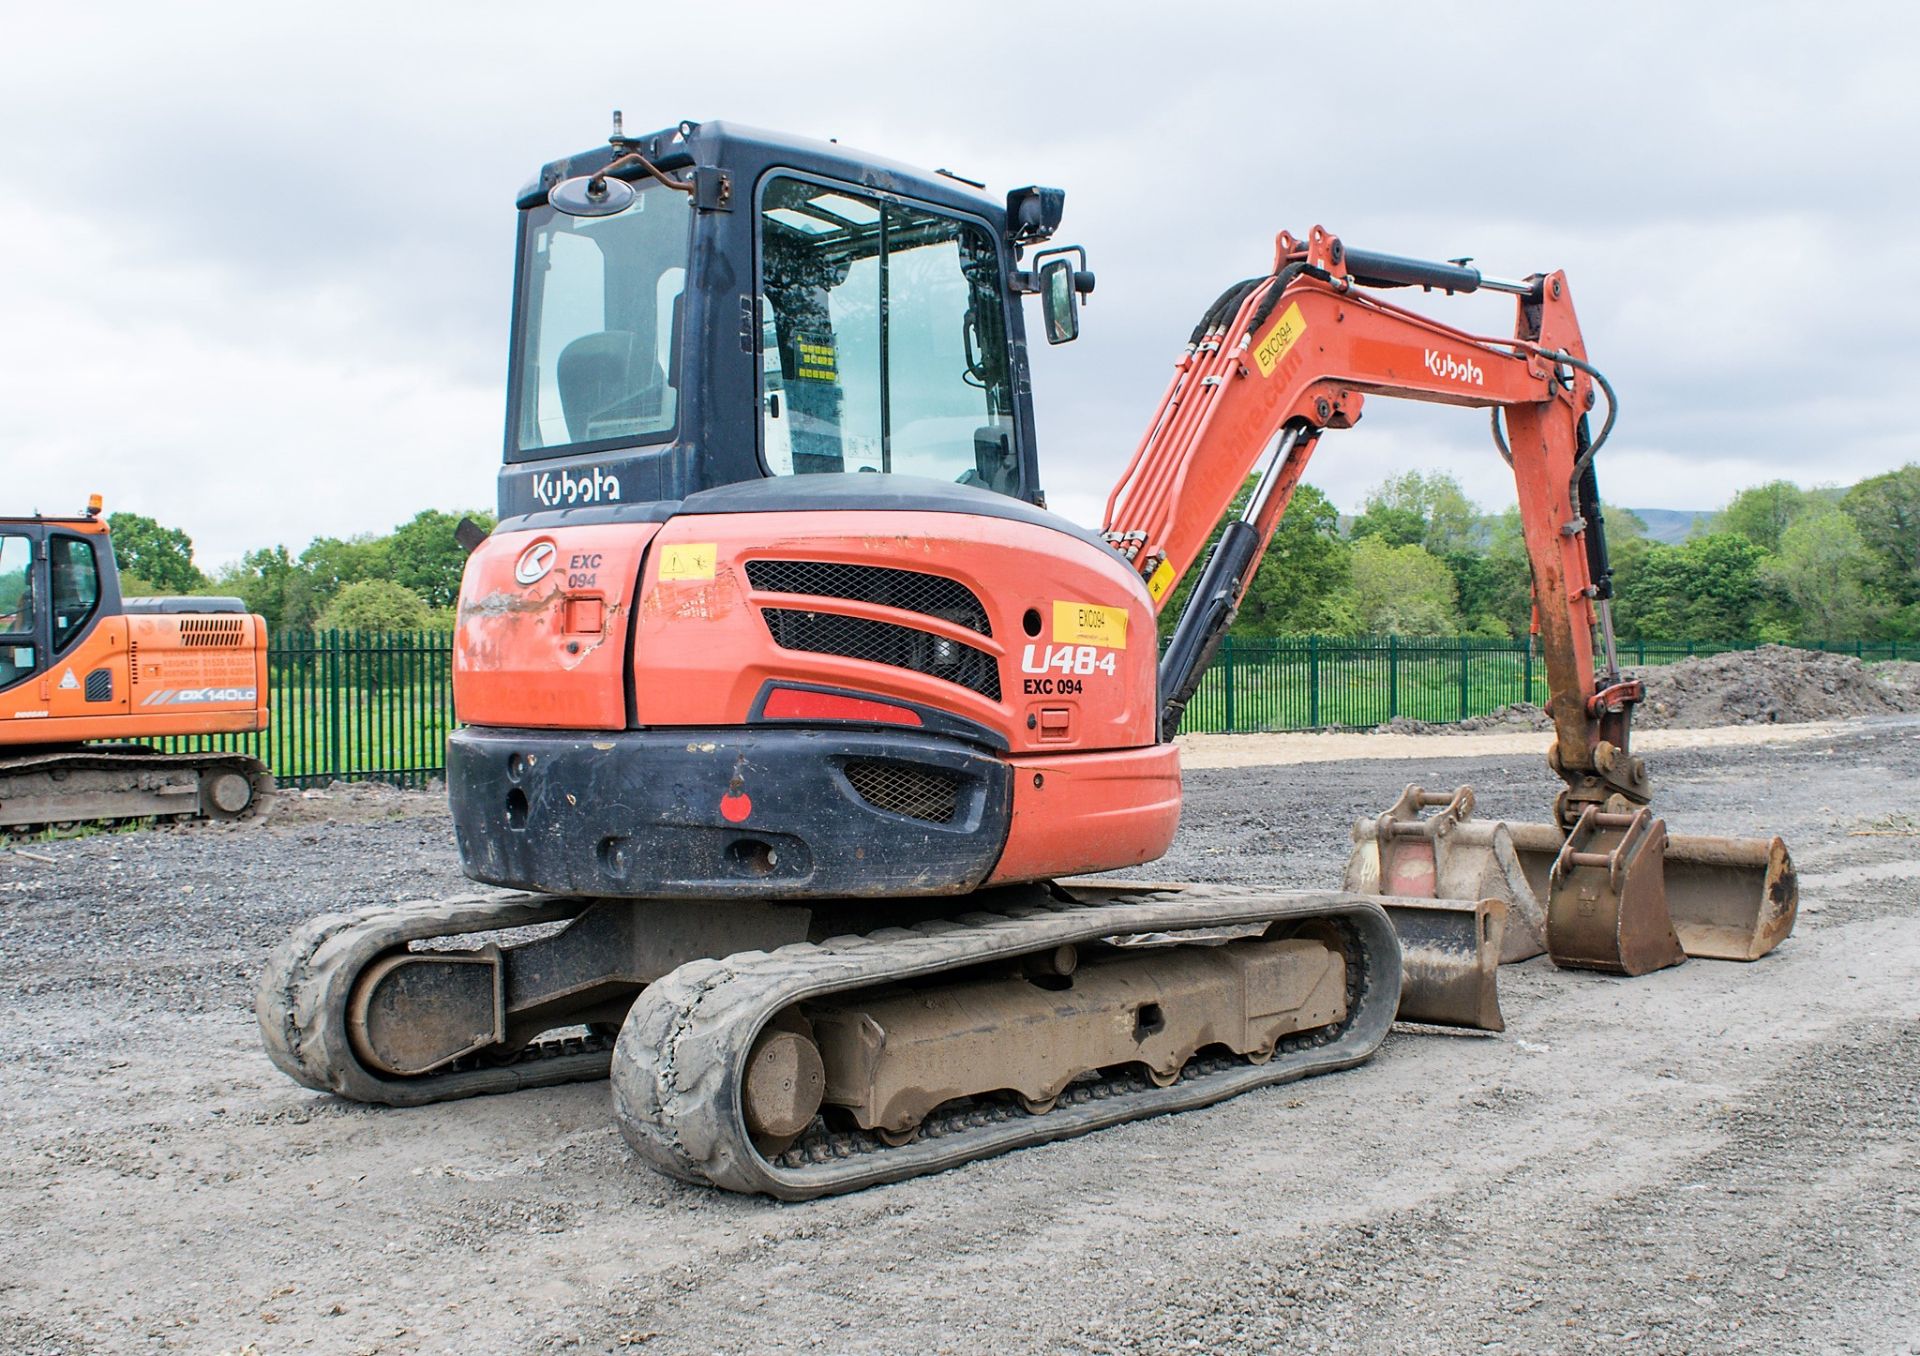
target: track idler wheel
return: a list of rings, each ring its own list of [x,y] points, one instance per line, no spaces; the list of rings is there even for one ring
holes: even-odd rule
[[[770,1155],[784,1151],[811,1125],[822,1104],[826,1086],[824,1061],[802,1018],[782,1016],[760,1036],[748,1058],[741,1093],[742,1115],[759,1152]]]

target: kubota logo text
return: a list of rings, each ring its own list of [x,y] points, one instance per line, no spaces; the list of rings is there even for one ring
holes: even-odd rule
[[[1484,385],[1484,377],[1482,369],[1470,359],[1457,359],[1451,355],[1429,350],[1424,350],[1424,365],[1435,376],[1477,386]]]
[[[534,475],[532,481],[532,493],[539,502],[548,507],[569,506],[619,501],[622,497],[618,478],[612,473],[594,468],[577,476],[570,472],[541,472]]]
[[[516,581],[528,587],[538,582],[550,572],[556,559],[557,551],[555,544],[545,539],[535,542],[525,549],[516,563],[514,572]]]

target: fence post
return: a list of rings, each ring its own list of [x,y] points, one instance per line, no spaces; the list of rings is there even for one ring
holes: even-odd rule
[[[1460,655],[1460,688],[1459,717],[1463,721],[1468,717],[1469,697],[1469,638],[1462,636],[1459,643]]]
[[[1319,708],[1319,651],[1317,634],[1311,634],[1309,638],[1309,728],[1320,728]]]
[[[1222,646],[1224,663],[1225,703],[1224,727],[1227,733],[1237,732],[1235,694],[1234,663],[1234,644],[1232,635],[1228,634],[1223,639]]]
[[[1531,633],[1524,640],[1523,681],[1524,687],[1522,700],[1531,703],[1533,699],[1533,651]]]
[[[1397,704],[1398,653],[1397,635],[1390,632],[1388,651],[1388,708],[1387,717],[1390,721],[1398,715]]]
[[[329,765],[323,772],[337,778],[342,762],[342,717],[341,678],[339,658],[339,643],[340,631],[330,628],[326,634],[327,671],[329,690]]]

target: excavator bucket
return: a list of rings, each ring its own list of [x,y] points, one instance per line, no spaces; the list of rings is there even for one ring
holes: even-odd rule
[[[1400,1015],[1401,1019],[1495,1031],[1505,1029],[1498,1006],[1497,966],[1541,954],[1545,950],[1543,909],[1504,824],[1472,820],[1473,792],[1469,786],[1438,794],[1410,784],[1395,805],[1377,818],[1357,821],[1343,886],[1349,892],[1379,896],[1407,952]]]
[[[1548,950],[1557,965],[1635,975],[1677,964],[1686,959],[1670,918],[1663,867],[1667,842],[1664,822],[1643,807],[1630,814],[1607,813],[1588,805],[1566,840],[1549,874]]]
[[[1507,825],[1501,822],[1473,820],[1474,791],[1465,785],[1448,792],[1432,792],[1410,784],[1395,804],[1377,818],[1357,820],[1352,833],[1354,846],[1345,871],[1343,888],[1348,892],[1466,902],[1497,899],[1506,905],[1506,920],[1498,962],[1507,965],[1545,952],[1544,884],[1551,853],[1540,866],[1537,882]],[[1422,819],[1422,810],[1436,811]]]
[[[1675,834],[1668,839],[1664,868],[1667,904],[1678,939],[1689,956],[1750,962],[1768,953],[1791,933],[1797,916],[1797,876],[1782,838],[1750,839]]]
[[[1379,897],[1401,943],[1403,972],[1397,1020],[1498,1032],[1506,1029],[1498,1000],[1497,969],[1509,908],[1499,899],[1471,900]]]

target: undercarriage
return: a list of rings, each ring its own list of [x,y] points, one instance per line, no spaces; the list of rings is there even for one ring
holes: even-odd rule
[[[1070,881],[981,892],[955,917],[951,901],[819,901],[801,906],[494,894],[314,918],[277,950],[257,995],[257,1013],[274,1063],[305,1086],[363,1101],[404,1106],[610,1076],[620,1129],[648,1163],[683,1180],[795,1199],[861,1188],[1347,1066],[1368,1058],[1391,1026],[1400,997],[1400,947],[1379,904],[1348,895]]]
[[[268,812],[275,783],[264,762],[245,755],[213,752],[168,754],[131,746],[36,749],[0,757],[0,836],[144,819],[237,821],[257,818]]]

